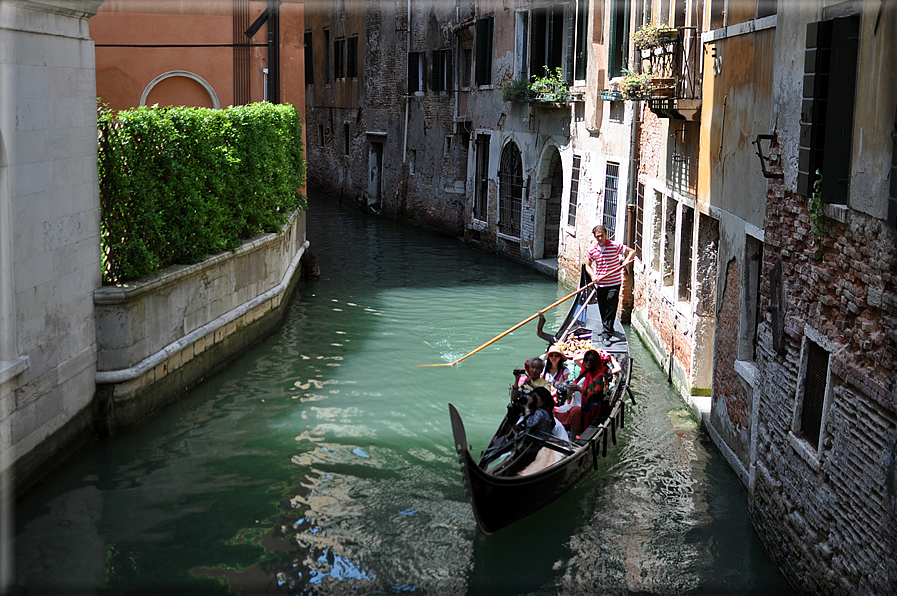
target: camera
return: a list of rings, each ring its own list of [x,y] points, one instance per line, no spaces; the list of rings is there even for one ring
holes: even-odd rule
[[[526,374],[526,373],[525,369],[517,368],[513,370],[513,376],[518,377]]]
[[[569,382],[564,382],[559,384],[555,387],[557,391],[558,395],[566,398],[570,384]]]

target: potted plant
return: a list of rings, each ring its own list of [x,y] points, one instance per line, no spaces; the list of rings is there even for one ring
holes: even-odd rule
[[[653,87],[651,80],[653,76],[649,73],[635,73],[628,70],[625,75],[619,79],[615,86],[617,90],[621,93],[624,99],[631,100],[636,100],[645,99],[650,98]]]
[[[634,46],[638,49],[648,49],[666,44],[677,39],[679,30],[665,25],[645,24],[630,36]]]
[[[554,73],[551,73],[546,66],[547,76],[541,77],[533,76],[528,88],[531,96],[534,101],[547,102],[567,102],[571,97],[570,91],[562,71],[561,67],[556,67]]]
[[[516,78],[502,88],[502,97],[503,101],[520,101],[524,102],[529,100],[529,82],[524,78]]]

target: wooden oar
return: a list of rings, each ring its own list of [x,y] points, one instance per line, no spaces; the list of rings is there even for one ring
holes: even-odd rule
[[[524,325],[537,317],[546,311],[549,310],[571,298],[587,288],[595,284],[609,274],[613,273],[613,270],[600,276],[585,286],[564,297],[512,327],[474,350],[451,363],[427,364],[417,365],[423,367],[429,367],[452,366],[472,355]]]

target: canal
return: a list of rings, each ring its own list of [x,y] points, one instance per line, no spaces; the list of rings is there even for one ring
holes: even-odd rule
[[[789,587],[767,557],[750,524],[744,488],[691,416],[633,330],[627,329],[634,357],[633,388],[637,406],[627,409],[627,427],[596,473],[546,509],[490,537],[480,535],[464,493],[446,405],[453,402],[465,420],[469,442],[482,449],[504,412],[511,371],[544,349],[532,322],[453,367],[418,366],[453,361],[565,295],[567,291],[529,269],[471,249],[458,240],[431,236],[382,218],[359,216],[328,199],[311,195],[307,237],[321,270],[320,279],[300,282],[281,329],[134,432],[79,449],[16,503],[15,554],[16,593],[27,594],[611,594],[791,594]],[[566,303],[546,314],[552,331],[563,318]]]

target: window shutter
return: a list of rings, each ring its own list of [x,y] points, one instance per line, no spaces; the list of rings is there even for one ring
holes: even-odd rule
[[[825,120],[826,106],[825,95],[828,85],[829,51],[828,47],[831,42],[831,21],[808,22],[807,29],[803,89],[801,109],[797,190],[800,195],[809,196],[813,193],[813,184],[816,179],[816,170],[822,167],[822,141],[825,135]]]

